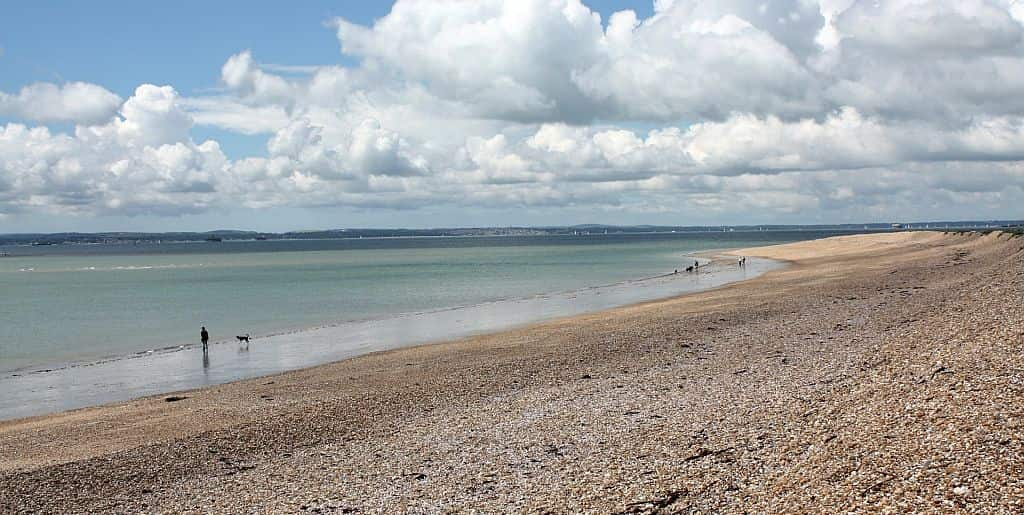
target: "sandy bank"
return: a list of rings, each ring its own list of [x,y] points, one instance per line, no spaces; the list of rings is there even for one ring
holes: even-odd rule
[[[848,235],[781,245],[765,246],[732,251],[727,254],[755,256],[787,261],[809,261],[823,259],[833,260],[861,255],[876,255],[881,256],[896,250],[902,253],[925,248],[948,239],[949,236],[940,232],[922,231],[912,232],[900,232]]]
[[[428,512],[477,509],[488,511],[824,511],[887,506],[931,510],[1019,511],[1024,490],[1024,448],[1019,438],[1024,410],[1022,355],[1022,241],[1001,235],[950,235],[916,232],[833,238],[736,252],[795,262],[791,268],[716,290],[442,344],[370,355],[311,369],[178,394],[185,399],[167,403],[164,396],[0,424],[0,511],[247,511]]]

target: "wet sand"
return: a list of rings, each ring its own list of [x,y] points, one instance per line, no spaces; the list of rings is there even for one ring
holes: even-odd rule
[[[1024,506],[1024,446],[1020,437],[1024,414],[1024,276],[1024,240],[1006,235],[952,235],[918,232],[844,237],[740,251],[736,254],[792,261],[791,267],[710,291],[439,344],[379,353],[300,371],[66,413],[0,423],[0,512],[433,512],[477,510],[491,512],[789,512],[854,510],[1020,512]]]

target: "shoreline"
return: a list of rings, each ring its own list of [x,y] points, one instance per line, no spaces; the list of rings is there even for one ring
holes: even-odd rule
[[[474,304],[466,304],[420,311],[401,312],[364,318],[325,323],[250,336],[252,340],[256,340],[302,333],[356,323],[371,322],[457,310],[498,303],[522,301],[554,295],[569,295],[590,290],[636,284],[683,274],[670,272],[662,274],[579,288],[570,290],[539,293],[527,296],[502,297]],[[196,350],[201,346],[195,343],[143,349],[127,353],[60,362],[34,364],[12,369],[0,369],[0,375],[16,377],[33,374],[54,372],[69,368],[86,367],[94,365],[132,359],[158,353]],[[723,265],[729,261],[721,259],[734,249],[723,248],[683,255],[705,258],[713,262],[701,266]],[[633,304],[640,304],[651,301],[665,300],[679,296],[692,294],[704,290],[696,290],[654,299],[640,301]],[[229,339],[209,342],[211,346],[235,344]],[[624,307],[632,304],[626,304],[609,308]],[[781,263],[781,260],[767,260]],[[750,279],[741,279],[735,282]]]
[[[781,265],[766,259],[752,261],[750,269],[733,269],[722,250],[683,254],[708,260],[699,274],[671,273],[530,296],[502,298],[479,303],[326,324],[256,336],[244,356],[231,356],[239,345],[229,340],[211,342],[210,360],[201,360],[203,369],[197,369],[199,346],[192,344],[135,351],[128,354],[61,363],[36,365],[1,372],[0,389],[23,392],[0,400],[0,421],[36,416],[227,383],[323,365],[368,353],[443,342],[518,328],[540,322],[599,312],[620,307],[683,296],[758,276]],[[339,344],[338,333],[366,333],[365,337]],[[188,377],[169,382],[161,377],[148,378],[152,374]],[[449,326],[450,330],[423,329],[424,324]],[[53,389],[69,383],[77,387],[54,394]],[[486,320],[482,325],[459,321],[475,317]],[[307,357],[295,357],[301,346],[306,346]],[[110,383],[117,383],[117,389],[109,388]],[[408,331],[420,328],[415,335]]]
[[[1024,258],[1022,240],[1002,236],[899,233],[837,238],[740,251],[745,255],[794,260],[793,266],[711,290],[441,343],[375,353],[312,368],[183,392],[172,402],[165,396],[0,423],[0,487],[11,494],[0,500],[0,511],[176,511],[473,511],[826,511],[830,508],[1009,511],[1024,505],[1024,454],[1014,413],[1021,412],[1024,371],[1018,369],[1024,325],[1020,264]]]
[[[378,322],[392,319],[457,310],[498,303],[522,301],[554,295],[568,295],[590,290],[635,284],[656,279],[672,277],[678,274],[668,273],[579,288],[570,290],[539,293],[527,296],[504,297],[473,304],[466,304],[420,311],[411,311],[333,322],[329,322],[291,329],[284,329],[264,334],[252,335],[251,339],[256,340],[302,333],[362,322]],[[133,359],[152,354],[169,352],[192,351],[200,348],[200,344],[193,344],[174,345],[144,349],[127,353],[59,362],[33,364],[11,369],[0,369],[0,376],[19,377],[23,375],[54,372],[69,368],[75,368]],[[726,255],[716,252],[727,252],[732,249],[715,249],[716,253],[698,252],[689,255],[712,259]],[[235,344],[229,339],[210,341],[210,346]],[[690,294],[695,292],[686,292],[679,294],[650,300],[665,300],[677,296]],[[649,302],[645,300],[637,303]],[[630,304],[610,308],[627,306]]]

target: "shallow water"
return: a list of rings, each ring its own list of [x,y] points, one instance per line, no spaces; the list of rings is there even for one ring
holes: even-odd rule
[[[132,356],[92,363],[67,366],[55,370],[14,373],[0,378],[0,388],[5,394],[0,400],[0,419],[15,418],[128,399],[144,395],[193,388],[302,368],[372,352],[505,329],[537,321],[585,313],[709,288],[755,276],[780,265],[774,262],[750,258],[746,268],[715,266],[693,275],[685,273],[572,291],[484,303],[463,307],[407,314],[379,319],[349,322],[255,339],[247,346],[229,342],[212,345],[206,358],[197,346],[142,353]]]
[[[0,260],[0,312],[5,317],[0,349],[0,419],[39,414],[296,369],[379,350],[448,339],[694,291],[755,275],[775,266],[769,261],[751,259],[746,269],[724,266],[697,274],[661,275],[693,262],[686,254],[714,248],[749,246],[820,237],[831,233],[808,232],[784,233],[564,237],[424,239],[339,242],[276,242],[156,245],[141,248],[111,245],[15,249],[27,254]],[[199,324],[210,327],[214,342],[207,361],[195,346]],[[255,338],[247,351],[239,348],[232,335],[249,333]]]

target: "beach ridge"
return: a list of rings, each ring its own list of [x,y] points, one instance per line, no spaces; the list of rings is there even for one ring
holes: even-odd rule
[[[1024,499],[1024,456],[1018,434],[1024,372],[1013,364],[1021,359],[1023,240],[1004,234],[893,233],[839,237],[731,252],[791,262],[790,266],[753,279],[693,294],[531,325],[523,328],[444,343],[376,353],[303,370],[123,403],[0,423],[0,511],[206,512],[214,511],[288,512],[305,510],[378,512],[501,511],[827,511],[836,508],[1014,511]]]

